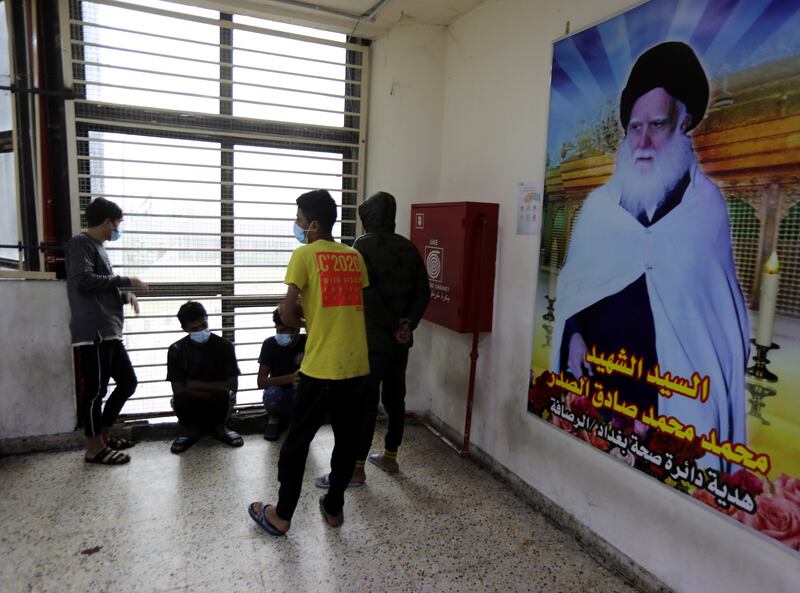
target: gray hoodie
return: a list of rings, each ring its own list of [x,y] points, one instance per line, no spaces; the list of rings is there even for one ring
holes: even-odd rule
[[[70,326],[73,345],[92,343],[99,339],[121,339],[123,327],[123,304],[129,301],[129,293],[120,291],[121,287],[131,287],[129,278],[115,275],[102,243],[85,234],[81,234],[74,237],[67,242],[65,251],[67,276],[68,295],[71,312]]]

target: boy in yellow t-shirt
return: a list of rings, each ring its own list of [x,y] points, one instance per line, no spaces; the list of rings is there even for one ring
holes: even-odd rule
[[[364,392],[359,387],[369,368],[362,291],[369,284],[366,267],[359,252],[333,240],[332,229],[337,217],[336,203],[326,190],[314,190],[297,197],[297,216],[294,228],[295,236],[304,245],[293,252],[284,281],[289,288],[280,309],[280,316],[284,326],[300,328],[304,312],[308,336],[289,430],[281,450],[279,462],[279,500],[276,506],[255,502],[249,506],[249,515],[271,535],[285,535],[299,499],[309,446],[326,415],[330,415],[335,441],[331,462],[330,485],[327,494],[320,498],[320,509],[329,526],[338,527],[343,521],[344,492],[355,467],[359,434],[363,413]],[[303,303],[302,312],[297,302],[300,295]]]

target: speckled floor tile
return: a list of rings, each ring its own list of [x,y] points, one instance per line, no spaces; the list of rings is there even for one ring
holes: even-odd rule
[[[633,588],[592,559],[569,534],[560,531],[492,476],[467,460],[459,459],[427,432],[411,423],[400,455],[401,473],[391,477],[368,465],[366,486],[347,492],[343,528],[329,529],[319,515],[317,499],[323,492],[313,486],[314,478],[328,471],[333,439],[329,426],[321,429],[310,450],[303,492],[288,537],[273,539],[247,517],[247,504],[257,499],[274,503],[277,495],[277,461],[280,443],[265,442],[259,435],[246,435],[243,448],[233,449],[206,438],[178,457],[169,453],[169,441],[142,442],[130,451],[132,463],[118,468],[87,466],[76,451],[0,458],[0,581],[3,593],[84,591],[126,593],[238,593],[307,592],[332,593],[558,592],[635,593]],[[383,426],[379,426],[374,449],[380,449]]]

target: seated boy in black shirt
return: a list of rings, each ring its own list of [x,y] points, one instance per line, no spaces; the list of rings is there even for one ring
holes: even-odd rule
[[[188,335],[170,346],[168,351],[167,380],[171,382],[173,394],[172,405],[180,424],[185,427],[187,434],[178,437],[171,446],[171,451],[176,454],[181,453],[193,445],[204,431],[210,431],[216,438],[233,447],[243,446],[242,436],[226,427],[238,386],[239,371],[233,343],[210,332],[206,310],[201,303],[189,301],[182,306],[177,315],[183,329]]]
[[[273,319],[277,335],[264,341],[259,358],[258,387],[264,389],[263,400],[268,417],[264,435],[265,439],[273,441],[278,439],[282,431],[288,424],[299,378],[298,371],[303,358],[307,336],[299,334],[297,330],[285,326],[280,319],[279,310],[275,309]]]

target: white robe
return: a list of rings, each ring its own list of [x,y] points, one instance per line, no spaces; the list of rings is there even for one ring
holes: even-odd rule
[[[677,394],[667,398],[659,396],[658,412],[695,426],[698,436],[717,430],[720,442],[746,443],[744,379],[749,349],[749,328],[747,310],[735,272],[726,206],[720,191],[699,169],[695,160],[690,169],[690,183],[680,203],[664,217],[646,228],[620,205],[621,190],[615,179],[590,194],[580,212],[569,247],[567,259],[558,277],[553,347],[552,370],[558,371],[565,321],[603,298],[617,293],[644,274],[655,326],[656,350],[661,371],[689,379],[695,372],[710,377],[710,393],[706,403]],[[706,455],[701,465],[716,464],[716,458]]]

